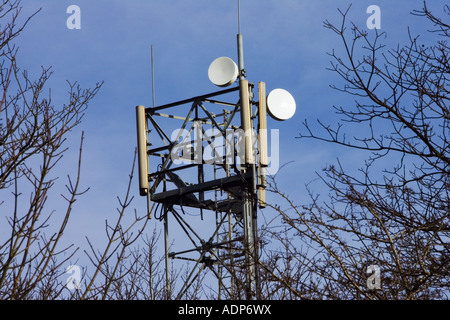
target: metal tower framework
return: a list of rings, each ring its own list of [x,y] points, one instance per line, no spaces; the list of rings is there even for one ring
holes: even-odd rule
[[[147,196],[149,215],[153,214],[164,223],[166,286],[167,296],[182,299],[204,270],[210,270],[217,280],[217,298],[222,299],[260,298],[258,278],[258,253],[257,208],[265,208],[265,170],[268,165],[267,134],[267,104],[265,82],[258,82],[258,94],[255,100],[255,85],[247,81],[244,67],[243,40],[240,30],[240,1],[238,0],[238,24],[237,45],[238,57],[237,76],[224,86],[237,81],[239,86],[156,107],[153,94],[153,107],[136,106],[136,111],[139,164],[139,186],[141,196]],[[170,275],[170,259],[189,260],[191,268],[184,279],[184,283],[175,295],[172,291]],[[152,86],[153,82],[153,52],[152,48]],[[175,247],[171,252],[170,242]]]
[[[254,85],[241,77],[238,86],[185,100],[155,107],[138,106],[136,110],[138,135],[140,179],[140,194],[148,197],[148,203],[156,218],[164,221],[164,231],[166,274],[166,288],[168,296],[172,296],[170,273],[170,258],[191,261],[191,269],[178,293],[173,295],[178,299],[182,299],[189,288],[206,268],[217,278],[217,292],[219,299],[228,298],[259,298],[258,270],[257,206],[265,207],[265,182],[264,169],[267,165],[266,98],[264,82],[258,84],[260,101],[254,101]],[[170,252],[171,235],[169,231],[169,225],[175,224],[179,231],[173,239],[174,246],[182,248]],[[211,215],[216,223],[211,224]]]

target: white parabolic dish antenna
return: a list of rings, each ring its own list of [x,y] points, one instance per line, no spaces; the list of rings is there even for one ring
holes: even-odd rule
[[[287,91],[283,89],[273,89],[267,97],[267,108],[270,116],[277,120],[283,121],[288,119],[292,117],[295,113],[296,109],[296,104],[295,100],[291,94]]]
[[[211,82],[217,86],[224,87],[232,84],[237,79],[239,71],[237,66],[235,62],[231,59],[227,57],[219,57],[212,62],[209,67],[208,72],[208,76]]]

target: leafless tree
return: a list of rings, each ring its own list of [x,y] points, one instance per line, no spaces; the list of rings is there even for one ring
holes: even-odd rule
[[[58,286],[63,263],[69,260],[75,251],[72,246],[60,248],[59,244],[68,223],[75,199],[86,191],[80,189],[80,177],[83,134],[81,138],[78,161],[72,164],[76,169],[75,177],[68,175],[65,193],[61,195],[66,204],[63,212],[47,209],[47,201],[53,191],[57,178],[53,173],[68,149],[65,145],[69,132],[79,124],[90,101],[97,93],[102,84],[97,84],[94,89],[82,89],[75,83],[69,83],[68,102],[62,106],[52,105],[51,92],[46,88],[46,84],[52,73],[51,69],[42,69],[39,79],[31,79],[25,70],[20,70],[16,58],[18,50],[14,42],[33,15],[22,24],[18,25],[21,8],[20,1],[3,0],[0,6],[1,29],[0,34],[0,73],[2,90],[0,106],[0,204],[3,231],[6,223],[9,227],[9,234],[3,234],[0,244],[0,299],[52,299],[59,296],[64,286]]]
[[[430,23],[423,36],[415,36],[408,30],[407,44],[388,50],[383,43],[386,34],[377,30],[365,30],[347,20],[349,10],[339,11],[343,20],[338,25],[325,20],[325,27],[341,39],[344,54],[340,56],[334,49],[331,53],[331,70],[341,78],[343,84],[331,86],[355,99],[355,104],[334,107],[341,120],[335,127],[319,120],[315,126],[305,121],[300,138],[311,138],[343,146],[344,150],[356,150],[367,153],[367,159],[360,169],[346,168],[345,163],[330,164],[318,175],[330,192],[326,200],[309,188],[311,203],[307,205],[298,205],[279,188],[275,180],[270,183],[271,191],[280,197],[280,201],[271,206],[279,212],[283,220],[282,229],[273,230],[273,239],[279,238],[284,251],[283,266],[278,262],[276,274],[290,285],[286,287],[298,298],[319,299],[449,299],[450,290],[450,177],[450,111],[449,107],[450,73],[449,20],[450,8],[445,5],[442,18],[430,11],[424,1],[423,8],[412,12],[423,25],[423,18]],[[376,276],[372,265],[379,268],[379,286],[371,282]],[[293,240],[284,242],[283,234]],[[290,271],[294,262],[296,270]]]
[[[65,193],[61,194],[65,209],[49,209],[48,200],[61,192],[56,188],[58,166],[69,149],[66,142],[74,128],[80,125],[88,106],[103,84],[98,82],[94,89],[82,89],[77,83],[69,83],[68,103],[58,107],[52,103],[51,90],[47,88],[47,82],[52,73],[51,68],[43,69],[38,80],[31,79],[27,72],[19,68],[16,57],[19,49],[13,42],[38,11],[19,25],[21,6],[20,0],[2,0],[0,6],[0,73],[2,90],[0,108],[0,213],[6,224],[2,221],[2,235],[0,239],[0,299],[169,299],[173,297],[166,290],[163,279],[162,256],[156,254],[158,234],[154,233],[149,236],[144,236],[149,219],[147,213],[140,215],[136,210],[130,215],[133,198],[131,191],[135,160],[132,167],[124,198],[118,198],[117,216],[106,221],[106,246],[100,249],[98,244],[87,238],[87,248],[84,252],[93,265],[83,267],[80,282],[68,287],[66,282],[70,277],[64,272],[78,251],[73,245],[61,246],[61,240],[68,227],[74,204],[79,197],[90,189],[81,188],[81,167],[84,135],[82,133],[77,161],[72,164],[75,169],[75,176],[68,174]],[[179,271],[171,270],[172,282],[181,277]],[[197,289],[189,289],[189,297],[196,297]]]
[[[277,185],[276,176],[269,180],[269,189],[278,200],[266,204],[280,214],[276,217],[260,216],[258,282],[260,286],[260,298],[271,299],[444,299],[449,297],[450,236],[449,161],[449,96],[450,50],[446,41],[450,35],[450,24],[430,11],[425,2],[422,9],[411,13],[431,23],[427,41],[408,32],[407,44],[388,50],[383,43],[386,34],[377,30],[367,31],[347,21],[348,11],[341,11],[342,23],[336,25],[326,20],[325,26],[342,40],[344,56],[331,52],[331,70],[341,78],[343,84],[332,87],[356,99],[356,104],[334,108],[342,120],[334,127],[319,121],[313,126],[305,121],[301,138],[311,138],[367,153],[367,160],[356,173],[341,163],[327,166],[318,176],[330,193],[325,200],[309,186],[310,204],[299,205]],[[61,195],[66,205],[65,210],[49,210],[47,201],[54,192],[56,180],[55,170],[68,150],[66,139],[70,131],[80,124],[87,107],[102,85],[83,90],[75,83],[69,83],[69,103],[55,107],[45,86],[52,70],[43,68],[40,78],[33,80],[17,66],[14,41],[28,22],[17,25],[21,1],[3,0],[0,6],[0,21],[8,21],[0,31],[0,73],[3,91],[0,104],[0,213],[8,225],[9,234],[0,237],[0,299],[173,299],[175,294],[166,290],[162,256],[157,253],[158,232],[146,236],[149,219],[146,213],[131,212],[134,160],[124,198],[118,198],[117,216],[105,224],[106,244],[100,248],[88,238],[85,253],[93,264],[85,270],[79,289],[70,291],[61,277],[65,266],[78,250],[71,246],[59,247],[76,199],[88,190],[80,186],[83,134],[80,144],[75,176],[68,175],[65,194]],[[209,289],[200,276],[185,293],[184,299],[217,298],[219,294]],[[183,270],[171,269],[171,288],[184,279]],[[244,286],[236,286],[232,294],[221,298],[242,299],[246,294]],[[371,266],[379,267],[380,285],[370,286],[374,270]],[[235,269],[235,281],[245,283],[245,273]],[[443,14],[449,16],[450,10],[446,5]],[[352,132],[359,135],[349,138]]]
[[[130,218],[130,208],[133,198],[131,191],[134,182],[133,175],[136,158],[136,153],[133,163],[125,195],[123,199],[118,198],[119,205],[117,209],[117,217],[111,221],[106,221],[105,229],[107,240],[105,247],[100,249],[87,238],[90,250],[85,250],[94,268],[91,275],[88,271],[85,275],[84,283],[78,292],[74,292],[73,298],[82,299],[123,300],[133,300],[142,299],[146,300],[169,299],[173,297],[166,291],[164,271],[162,264],[164,258],[162,254],[157,252],[157,244],[159,237],[155,229],[150,236],[146,234],[150,218],[147,213],[140,215],[134,209],[134,216]],[[172,276],[175,280],[178,275],[172,271]]]

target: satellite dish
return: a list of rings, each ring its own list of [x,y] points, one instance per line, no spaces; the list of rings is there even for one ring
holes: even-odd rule
[[[287,91],[283,89],[273,89],[267,97],[267,110],[271,117],[277,120],[282,121],[286,120],[292,117],[296,110],[296,104],[295,100],[291,94]]]
[[[208,72],[208,76],[211,82],[216,85],[222,87],[228,86],[235,82],[238,76],[239,72],[238,68],[235,62],[231,59],[227,57],[219,57],[212,62],[209,67]]]

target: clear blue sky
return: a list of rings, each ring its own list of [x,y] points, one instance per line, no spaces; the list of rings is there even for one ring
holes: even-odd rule
[[[37,78],[41,66],[52,66],[54,74],[50,81],[54,103],[65,103],[68,87],[65,81],[78,81],[82,87],[93,87],[97,81],[104,81],[104,85],[91,104],[83,122],[67,143],[74,148],[58,169],[62,174],[58,187],[63,188],[66,169],[75,171],[77,148],[81,130],[85,130],[85,142],[83,159],[82,186],[92,188],[76,202],[68,233],[77,246],[86,246],[85,237],[95,238],[98,234],[104,236],[104,220],[113,217],[117,204],[116,197],[124,194],[136,142],[134,107],[139,104],[151,106],[151,71],[150,46],[154,45],[156,104],[163,104],[215,91],[216,87],[208,81],[207,72],[209,64],[218,56],[228,56],[236,61],[237,0],[133,0],[129,1],[107,0],[24,0],[22,18],[42,7],[42,11],[32,19],[17,42],[19,46],[18,64]],[[326,52],[341,48],[341,43],[335,34],[323,27],[323,20],[341,23],[337,8],[346,9],[351,1],[345,0],[302,1],[298,0],[241,0],[241,31],[244,37],[245,65],[249,82],[265,81],[268,89],[283,88],[291,92],[297,103],[297,112],[293,118],[285,122],[269,121],[269,128],[278,128],[280,132],[280,164],[295,161],[279,174],[280,187],[300,201],[304,198],[304,185],[315,178],[315,172],[339,158],[346,167],[355,168],[362,165],[363,158],[343,149],[315,141],[295,139],[301,129],[301,122],[307,118],[311,123],[318,118],[334,124],[338,119],[333,114],[332,105],[353,105],[353,99],[330,89],[328,85],[339,82],[337,75],[327,70],[330,59]],[[416,23],[425,21],[410,16],[412,9],[421,9],[422,1],[401,0],[397,1],[379,0],[375,1],[354,1],[348,18],[363,28],[369,15],[365,12],[369,5],[375,4],[381,7],[381,30],[387,32],[386,45],[407,44],[407,27],[411,26],[413,32],[420,29]],[[74,4],[81,8],[81,30],[70,30],[66,27],[67,7]],[[145,198],[136,198],[132,205],[139,211],[146,210]],[[48,204],[48,208],[59,208],[61,203],[58,192]],[[430,1],[430,8],[441,10],[446,1]],[[137,180],[133,192],[138,196]]]

